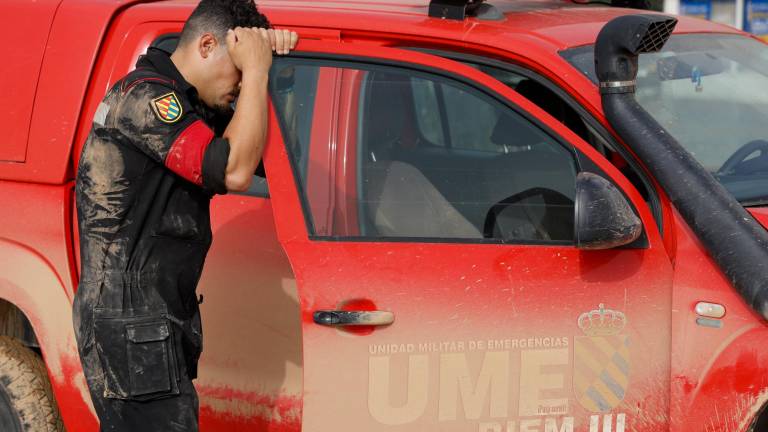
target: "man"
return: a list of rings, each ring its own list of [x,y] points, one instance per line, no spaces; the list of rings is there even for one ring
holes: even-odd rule
[[[82,364],[102,431],[198,431],[198,399],[193,385],[202,344],[198,301],[195,291],[211,241],[209,202],[214,194],[246,190],[259,164],[266,138],[267,120],[267,81],[273,50],[284,55],[296,46],[296,33],[267,29],[270,25],[251,0],[202,0],[184,26],[177,49],[171,56],[153,47],[138,61],[136,69],[110,89],[95,114],[92,129],[83,150],[77,174],[76,191],[82,262],[81,280],[74,302],[74,324]],[[239,93],[236,110],[230,107]]]

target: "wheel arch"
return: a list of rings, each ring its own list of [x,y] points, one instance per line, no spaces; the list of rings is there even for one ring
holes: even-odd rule
[[[764,417],[764,421],[768,422],[768,346],[765,342],[768,338],[768,327],[760,323],[756,325],[750,325],[736,332],[737,336],[723,347],[700,376],[690,405],[686,412],[688,418],[696,418],[699,425],[712,425],[728,430],[744,432],[760,431],[753,427]]]
[[[86,431],[97,429],[94,411],[79,359],[72,321],[72,303],[64,284],[52,265],[38,252],[22,244],[5,239],[0,239],[0,299],[18,309],[31,327],[34,339],[39,345],[59,407],[66,426],[71,430]]]
[[[9,336],[19,341],[28,348],[31,348],[39,353],[40,346],[31,324],[25,313],[13,303],[4,299],[0,298],[0,335]]]

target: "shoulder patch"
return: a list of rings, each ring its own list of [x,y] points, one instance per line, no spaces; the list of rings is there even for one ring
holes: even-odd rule
[[[153,110],[160,120],[166,123],[174,123],[180,119],[182,115],[182,106],[174,92],[169,93],[154,99],[152,99],[150,103]]]

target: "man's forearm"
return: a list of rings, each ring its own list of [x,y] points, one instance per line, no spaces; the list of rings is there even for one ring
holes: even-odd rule
[[[243,191],[249,187],[253,175],[261,159],[266,139],[267,129],[267,112],[268,108],[267,89],[268,74],[261,72],[253,72],[243,71],[240,94],[234,115],[223,136],[228,139],[230,146],[230,153],[226,170],[226,185],[228,190],[235,191]]]

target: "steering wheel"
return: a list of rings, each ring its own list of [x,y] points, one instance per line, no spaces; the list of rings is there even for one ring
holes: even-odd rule
[[[740,148],[724,162],[717,172],[718,175],[726,175],[735,172],[739,166],[743,163],[748,156],[759,150],[764,155],[768,155],[768,141],[760,139],[754,140],[747,143]]]
[[[508,207],[526,199],[536,196],[541,196],[546,206],[573,206],[574,201],[563,194],[555,190],[541,187],[536,187],[521,192],[508,197],[494,204],[487,212],[483,226],[483,238],[493,238],[498,216]],[[537,232],[543,235],[545,239],[549,239],[549,235],[548,231],[543,224],[533,222],[529,220]],[[544,219],[547,219],[546,213]]]

